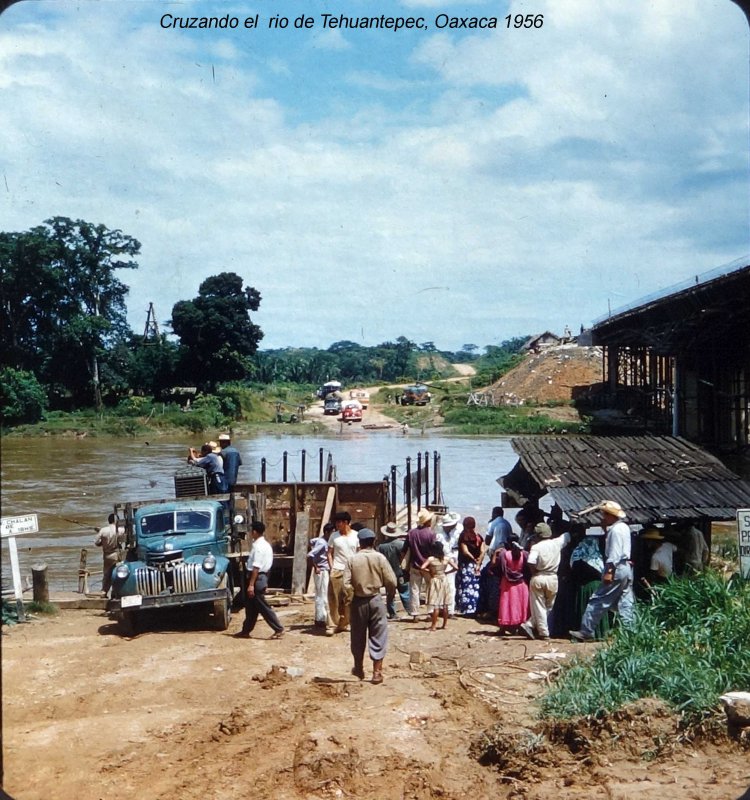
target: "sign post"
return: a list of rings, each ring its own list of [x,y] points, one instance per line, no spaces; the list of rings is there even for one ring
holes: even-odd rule
[[[750,509],[739,509],[737,512],[738,536],[738,552],[740,569],[740,573],[746,580],[750,580]]]
[[[18,618],[20,622],[26,621],[23,603],[23,594],[19,563],[16,542],[16,536],[25,534],[38,532],[38,519],[36,514],[28,514],[21,516],[0,518],[0,537],[8,540],[11,568]]]

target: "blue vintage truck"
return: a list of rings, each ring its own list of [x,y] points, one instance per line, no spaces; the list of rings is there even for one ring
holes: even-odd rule
[[[191,607],[205,614],[207,622],[216,630],[227,630],[231,616],[232,586],[229,554],[230,548],[230,528],[227,509],[220,501],[207,500],[177,500],[137,505],[123,505],[126,533],[126,556],[113,570],[112,597],[107,608],[116,615],[122,633],[128,637],[134,634],[142,617],[166,607]]]

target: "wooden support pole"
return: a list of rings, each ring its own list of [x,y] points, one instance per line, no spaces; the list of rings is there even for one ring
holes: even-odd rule
[[[88,594],[88,583],[87,560],[87,551],[85,547],[81,551],[78,575],[78,592],[82,594]]]
[[[305,590],[305,583],[307,564],[307,554],[309,538],[309,512],[305,511],[301,511],[296,514],[296,523],[294,535],[294,551],[292,573],[292,580],[291,593],[299,595],[303,594]]]
[[[36,563],[31,566],[33,590],[33,601],[39,603],[49,603],[49,591],[47,571],[48,567],[46,563]]]

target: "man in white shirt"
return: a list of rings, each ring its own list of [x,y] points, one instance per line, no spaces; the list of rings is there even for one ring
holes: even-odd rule
[[[273,563],[273,551],[271,545],[264,537],[265,529],[264,523],[257,521],[251,524],[251,533],[253,540],[253,547],[247,559],[246,569],[245,618],[241,631],[233,635],[238,638],[249,638],[256,624],[259,613],[273,630],[272,639],[281,639],[284,634],[284,628],[281,624],[275,612],[268,603],[265,597],[265,593],[268,586],[268,575]]]
[[[594,631],[602,616],[611,609],[617,609],[623,625],[628,626],[633,622],[635,599],[633,591],[633,572],[631,560],[631,532],[629,526],[624,521],[626,514],[620,505],[613,501],[606,501],[600,505],[602,520],[601,526],[606,531],[605,560],[605,568],[600,586],[590,598],[582,619],[580,630],[570,632],[571,637],[579,641],[590,641],[594,639]]]
[[[532,571],[532,577],[529,588],[530,619],[519,626],[524,634],[530,638],[549,639],[548,615],[554,604],[558,590],[558,570],[561,558],[561,550],[570,542],[570,534],[566,532],[553,540],[550,526],[545,523],[538,523],[534,528],[534,534],[539,540],[531,547],[527,561]]]
[[[335,513],[332,521],[337,531],[329,537],[328,548],[328,557],[330,568],[329,597],[329,610],[332,621],[335,626],[335,632],[339,633],[347,630],[350,622],[351,590],[345,585],[344,576],[349,560],[359,550],[359,540],[357,534],[350,526],[351,518],[349,512],[343,511]]]
[[[443,549],[446,559],[453,559],[456,563],[458,560],[459,546],[458,541],[464,526],[460,523],[461,516],[455,512],[447,512],[442,518],[440,524],[436,526],[434,532],[437,540],[443,545]],[[456,571],[446,575],[449,587],[449,595],[448,612],[451,617],[455,612]]]

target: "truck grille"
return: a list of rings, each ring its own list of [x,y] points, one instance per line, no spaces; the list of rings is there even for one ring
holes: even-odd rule
[[[143,595],[157,595],[163,592],[166,588],[166,576],[164,572],[146,567],[135,570],[135,576],[137,593]]]
[[[193,563],[180,563],[168,572],[163,570],[146,567],[135,570],[136,592],[143,595],[156,595],[161,594],[168,590],[174,593],[187,593],[197,591],[199,574],[201,570],[201,565]]]
[[[184,563],[172,572],[173,580],[173,589],[175,593],[180,593],[193,592],[198,590],[198,577],[201,567],[199,564],[191,563]]]

